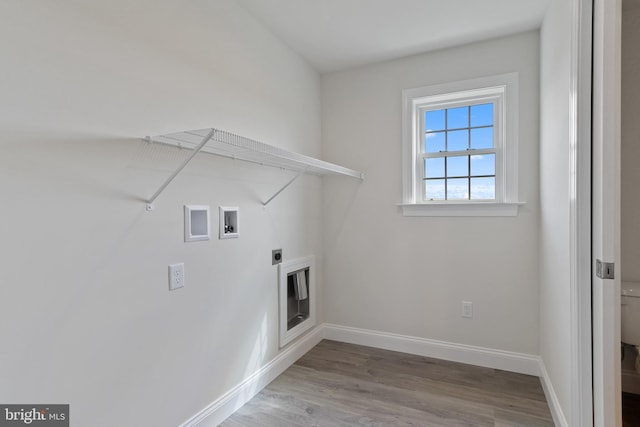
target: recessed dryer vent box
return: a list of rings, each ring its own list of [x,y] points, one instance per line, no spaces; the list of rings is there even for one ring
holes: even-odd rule
[[[209,240],[210,236],[210,211],[209,206],[184,205],[185,227],[185,242]]]
[[[304,258],[282,262],[279,266],[279,335],[281,348],[298,337],[311,328],[316,325],[315,303],[316,299],[315,284],[315,259],[312,255]]]
[[[239,207],[219,207],[220,227],[219,234],[219,238],[222,239],[239,238],[239,222],[238,215]]]

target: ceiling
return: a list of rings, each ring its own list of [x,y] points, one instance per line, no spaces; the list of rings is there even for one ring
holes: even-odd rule
[[[410,55],[539,28],[546,9],[551,0],[236,0],[259,20],[287,45],[301,55],[321,73],[334,71],[397,58]]]

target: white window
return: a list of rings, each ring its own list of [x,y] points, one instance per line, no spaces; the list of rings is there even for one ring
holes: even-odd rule
[[[403,91],[404,137],[403,169],[404,175],[403,183],[404,189],[403,211],[406,216],[512,216],[517,214],[518,201],[517,190],[517,88],[518,80],[517,73],[510,74]]]

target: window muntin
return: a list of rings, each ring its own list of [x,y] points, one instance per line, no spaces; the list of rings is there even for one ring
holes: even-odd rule
[[[422,198],[424,202],[443,201],[472,201],[476,200],[489,201],[496,201],[496,141],[494,129],[496,124],[496,102],[483,100],[477,103],[447,107],[440,106],[420,108],[421,121],[418,162],[422,164],[418,169],[422,171]]]

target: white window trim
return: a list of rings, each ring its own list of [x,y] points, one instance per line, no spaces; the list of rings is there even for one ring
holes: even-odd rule
[[[518,72],[493,76],[404,90],[402,94],[403,100],[403,201],[400,205],[405,216],[517,216],[518,207],[524,204],[518,200]],[[504,88],[504,97],[502,103],[503,116],[501,123],[504,144],[499,148],[497,161],[501,162],[501,177],[496,176],[496,201],[436,201],[425,203],[418,196],[417,176],[420,172],[416,160],[417,156],[420,121],[418,105],[424,104],[426,97],[431,104],[439,101],[454,103],[458,92],[477,93],[480,97],[488,88]]]

